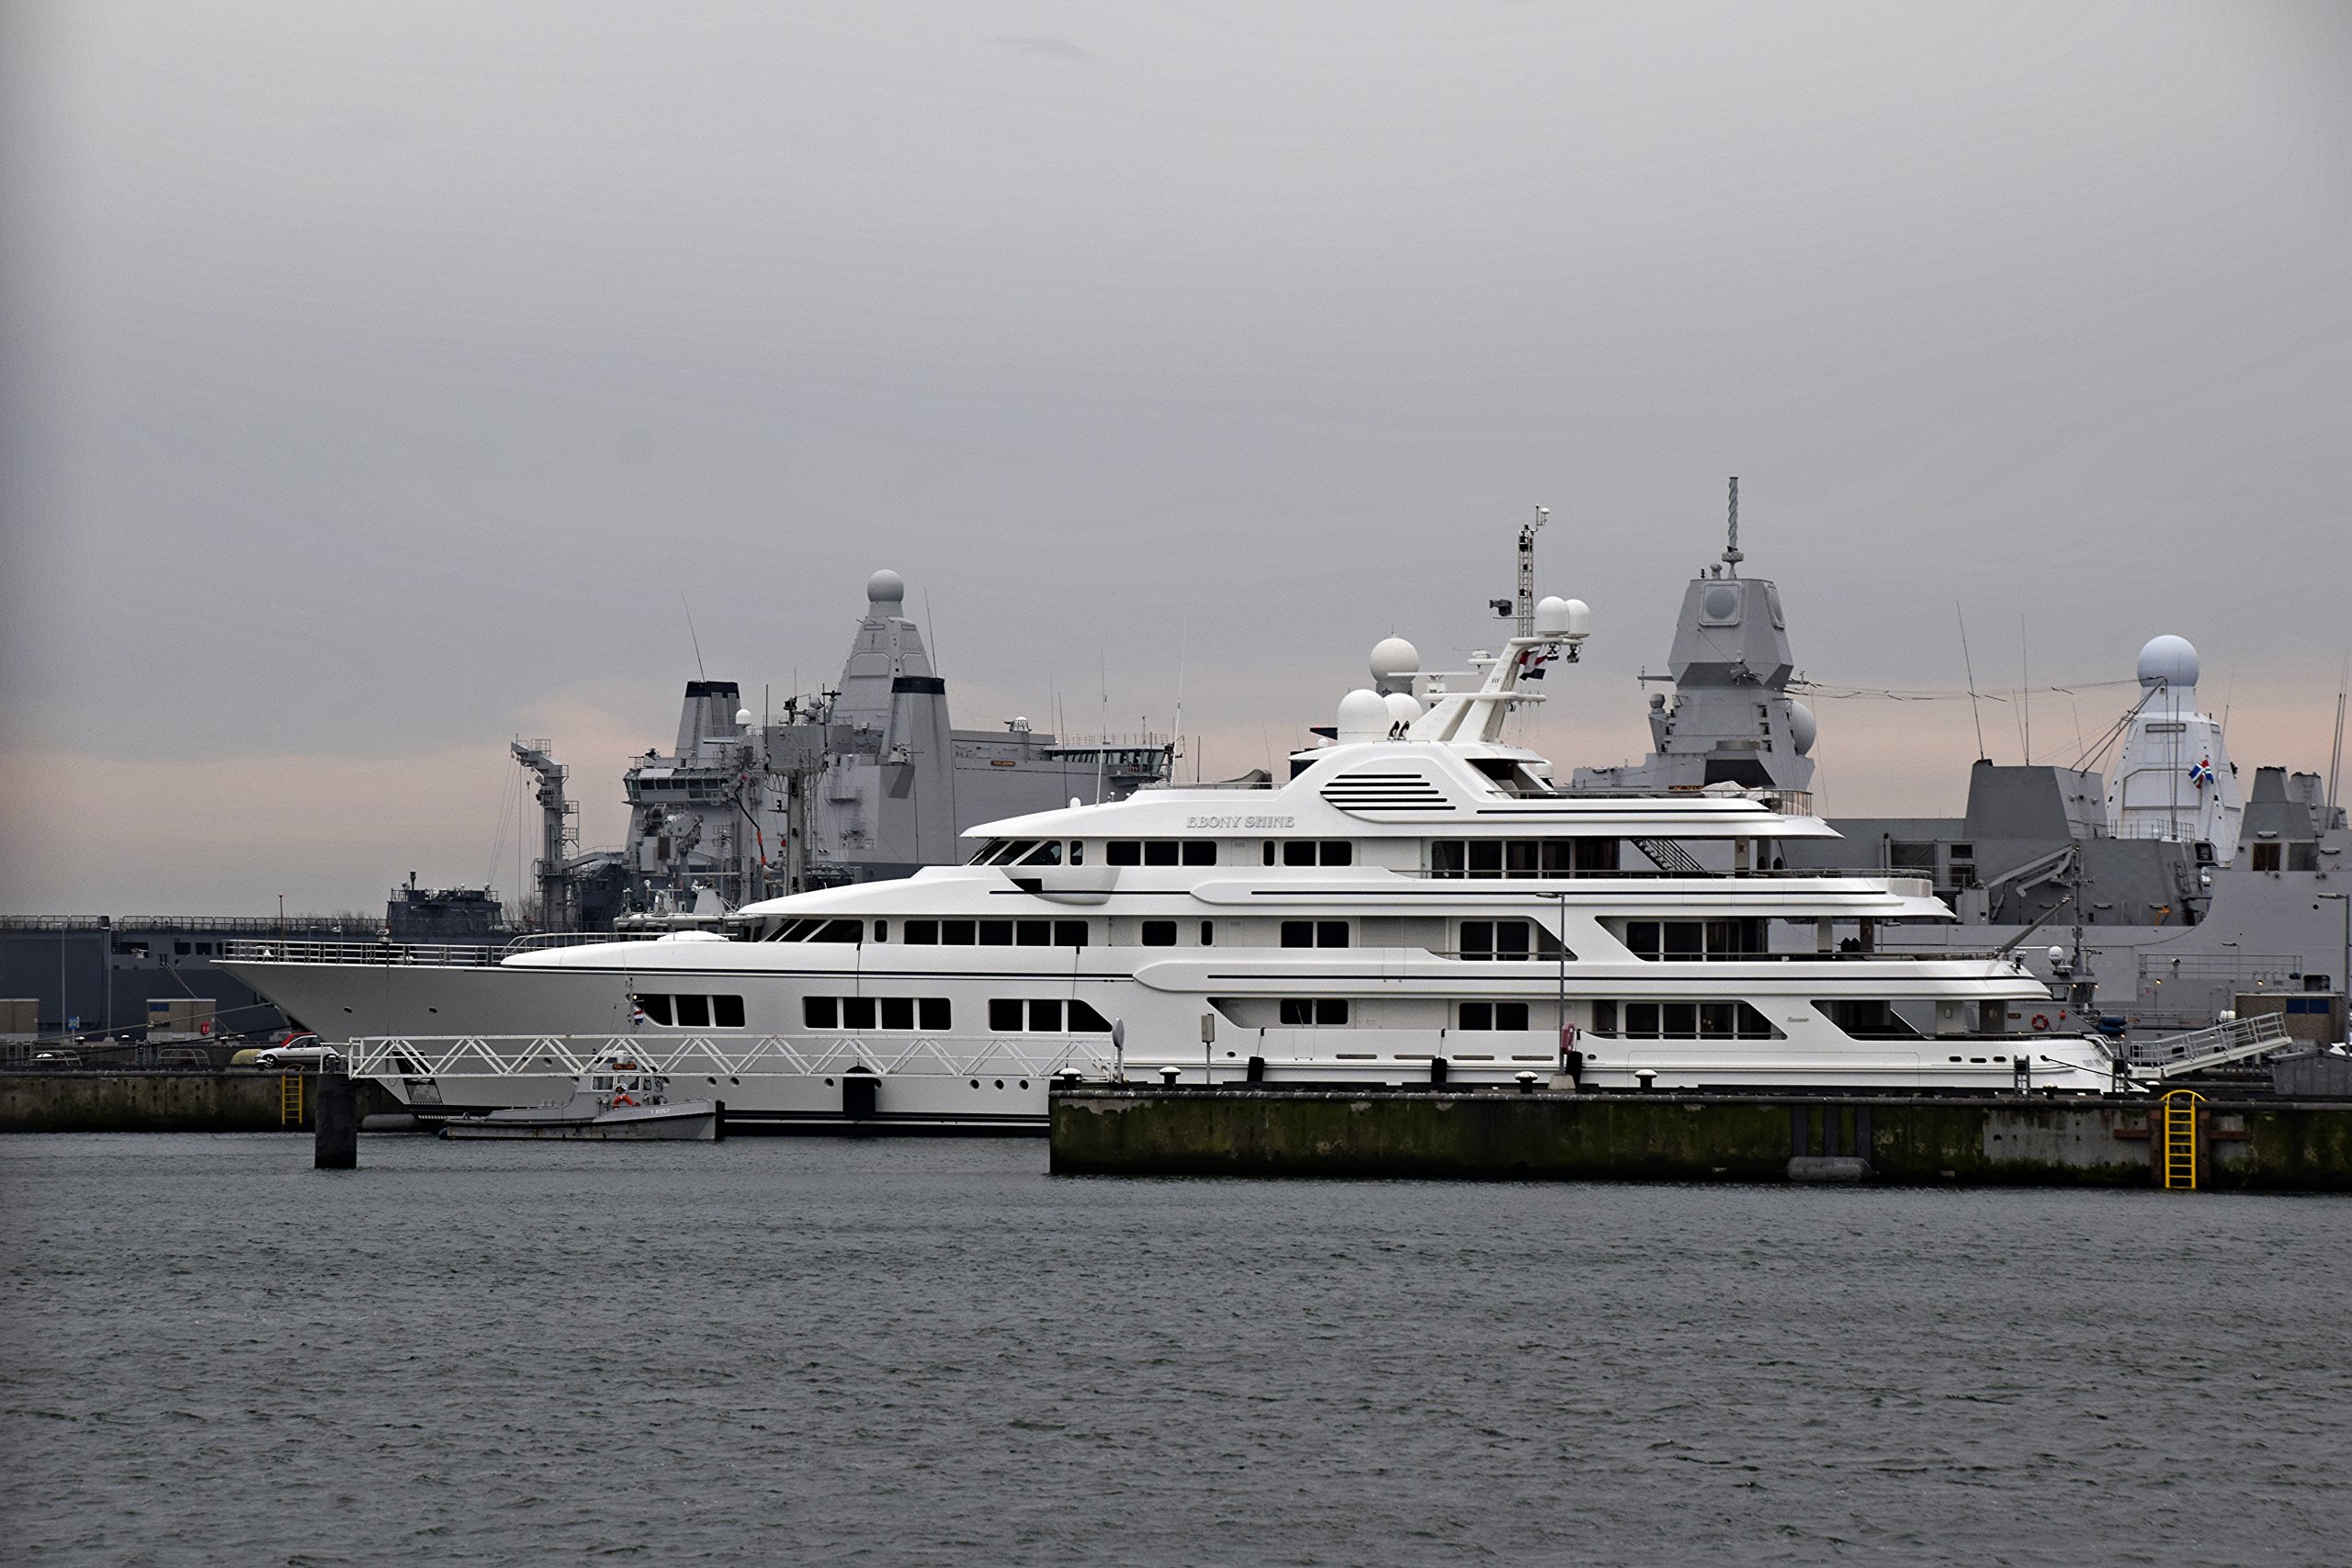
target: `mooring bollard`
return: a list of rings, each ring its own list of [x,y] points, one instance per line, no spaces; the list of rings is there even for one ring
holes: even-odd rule
[[[356,1169],[358,1121],[356,1083],[343,1071],[322,1071],[318,1077],[314,1098],[314,1168],[321,1169]]]

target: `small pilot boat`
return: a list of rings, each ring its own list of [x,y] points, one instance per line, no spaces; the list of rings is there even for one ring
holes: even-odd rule
[[[442,1125],[439,1136],[455,1139],[630,1140],[714,1141],[718,1135],[718,1104],[713,1100],[673,1101],[667,1098],[668,1079],[647,1070],[631,1057],[604,1057],[574,1079],[573,1095],[565,1103],[496,1110],[481,1115],[452,1118]]]

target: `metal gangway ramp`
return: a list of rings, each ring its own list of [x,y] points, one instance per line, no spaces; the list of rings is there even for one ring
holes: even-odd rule
[[[2154,1084],[2206,1069],[2248,1060],[2301,1043],[2288,1032],[2278,1014],[2264,1013],[2191,1032],[2132,1044],[2123,1064],[2131,1077],[2139,1083]]]

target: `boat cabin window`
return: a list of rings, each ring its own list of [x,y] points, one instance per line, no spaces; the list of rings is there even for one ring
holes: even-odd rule
[[[1747,958],[1762,954],[1768,951],[1764,919],[1758,917],[1710,920],[1630,920],[1624,924],[1624,940],[1629,950],[1639,959],[1681,961]]]
[[[803,1026],[812,1030],[865,1030],[947,1032],[952,1028],[952,1010],[949,998],[841,998],[810,996],[803,998]]]
[[[1466,1032],[1525,1032],[1530,1026],[1530,1005],[1522,1001],[1463,1001],[1457,1006],[1457,1028]]]
[[[864,940],[864,924],[863,920],[817,918],[803,918],[786,921],[769,940],[779,942],[808,942],[858,943]]]
[[[1072,840],[1069,844],[1069,863],[1073,866],[1084,864],[1084,844],[1082,840]]]
[[[1104,863],[1111,865],[1213,865],[1216,863],[1216,845],[1214,840],[1112,840],[1104,843]]]
[[[1204,919],[1200,926],[1200,944],[1204,947],[1214,945],[1214,920]]]
[[[1600,1000],[1592,1003],[1592,1034],[1629,1038],[1714,1039],[1770,1039],[1782,1037],[1761,1012],[1746,1001],[1674,1002]]]
[[[1430,871],[1435,877],[1558,877],[1618,871],[1620,840],[1590,837],[1560,837],[1537,840],[1438,840],[1430,844]]]
[[[639,993],[632,999],[646,1021],[659,1026],[745,1028],[744,998],[740,995],[699,995]]]
[[[1856,1038],[1905,1039],[1917,1038],[1921,1032],[1897,1013],[1893,1003],[1883,999],[1815,1000],[1814,1007],[1847,1035]]]
[[[1353,863],[1353,842],[1350,840],[1292,840],[1280,841],[1281,863],[1290,866],[1348,865]],[[1265,864],[1275,864],[1275,843],[1270,840],[1265,847]]]
[[[1037,840],[995,839],[988,841],[967,863],[980,865],[1001,865],[1021,863],[1049,847],[1054,858],[1038,863],[1059,863],[1059,843],[1042,844]]]
[[[1286,998],[1279,1001],[1279,1022],[1285,1026],[1345,1026],[1349,1021],[1349,1001],[1344,998]]]
[[[1063,843],[1058,840],[1046,840],[1038,844],[1017,863],[1025,865],[1057,865],[1063,862]]]
[[[1091,1005],[1082,1000],[1050,998],[991,998],[989,1005],[989,1030],[991,1033],[1038,1032],[1077,1032],[1107,1033],[1112,1026]]]
[[[1475,961],[1523,961],[1537,958],[1557,961],[1564,956],[1573,959],[1573,953],[1564,954],[1561,944],[1550,931],[1538,922],[1522,919],[1464,920],[1459,923],[1459,957]]]
[[[1146,920],[1141,922],[1140,940],[1142,945],[1170,947],[1177,944],[1177,922],[1173,920]]]
[[[1280,943],[1284,948],[1306,948],[1309,947],[1343,948],[1349,945],[1349,921],[1343,920],[1283,920],[1280,926]]]

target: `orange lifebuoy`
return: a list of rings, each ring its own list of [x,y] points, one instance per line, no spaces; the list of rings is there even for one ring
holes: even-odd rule
[[[2047,1032],[2051,1026],[2050,1021],[2046,1014],[2035,1014],[2030,1021],[2031,1028],[2038,1032]]]
[[[636,1103],[627,1093],[616,1093],[612,1102],[613,1107],[628,1106],[633,1108]]]

